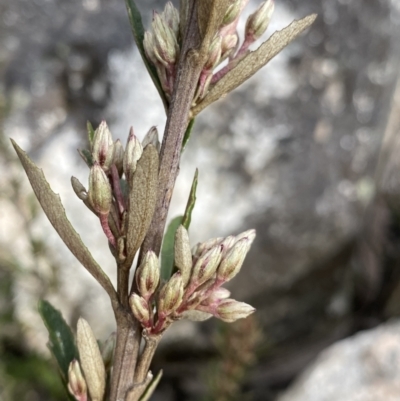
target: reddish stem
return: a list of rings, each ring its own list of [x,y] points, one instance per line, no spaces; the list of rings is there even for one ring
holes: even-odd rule
[[[116,242],[111,230],[109,226],[108,219],[108,213],[106,214],[99,214],[100,222],[103,230],[107,238],[113,247],[116,248]]]
[[[114,163],[111,167],[111,179],[114,195],[115,198],[117,203],[119,212],[121,216],[125,210],[125,204],[120,184],[120,181],[118,171]]]

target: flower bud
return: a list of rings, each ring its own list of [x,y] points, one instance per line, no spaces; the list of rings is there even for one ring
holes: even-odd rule
[[[175,64],[178,54],[179,49],[176,37],[173,31],[165,20],[162,15],[155,13],[152,25],[154,34],[155,52],[154,52],[159,62],[163,64],[167,68]]]
[[[74,397],[78,401],[87,401],[87,387],[85,379],[83,376],[78,360],[74,359],[70,364],[68,370],[68,384],[67,386],[69,391]]]
[[[146,31],[144,34],[144,39],[143,44],[146,55],[149,61],[155,65],[159,64],[158,63],[158,60],[155,54],[155,47],[154,36],[152,32]]]
[[[142,297],[147,301],[153,295],[157,288],[159,284],[160,278],[160,268],[158,259],[156,255],[153,251],[148,251],[144,258],[143,262],[139,267],[136,273],[136,281],[139,292]]]
[[[191,279],[191,283],[199,286],[204,283],[208,280],[213,277],[221,260],[221,245],[216,245],[200,257],[193,268]]]
[[[89,184],[88,199],[94,210],[98,213],[103,215],[107,215],[110,211],[112,200],[112,193],[110,184],[107,176],[104,171],[96,161],[90,171],[89,180]]]
[[[148,144],[152,144],[157,150],[159,153],[160,149],[160,142],[158,136],[158,131],[156,127],[154,126],[150,128],[150,129],[147,133],[142,141],[142,147],[145,148]]]
[[[205,70],[212,71],[218,64],[221,58],[221,51],[222,37],[218,34],[213,40],[208,51],[208,58],[203,68]]]
[[[136,293],[134,293],[129,297],[129,302],[132,312],[137,320],[145,327],[149,327],[150,314],[147,301]]]
[[[217,274],[218,279],[225,282],[230,280],[237,275],[241,268],[246,255],[249,250],[251,245],[251,241],[247,238],[243,238],[234,244],[235,245],[228,251],[226,255],[223,259],[218,269]]]
[[[207,320],[213,316],[212,314],[206,312],[195,310],[187,310],[182,313],[182,317],[185,319],[186,319],[197,322]]]
[[[216,245],[221,243],[224,239],[225,238],[219,237],[215,238],[212,238],[202,243],[198,243],[192,250],[192,255],[196,258],[200,257],[201,255],[209,250]]]
[[[228,8],[225,14],[222,24],[222,26],[224,26],[228,25],[234,21],[239,15],[242,10],[242,0],[234,0],[234,1]]]
[[[237,46],[239,41],[237,32],[236,34],[231,34],[223,37],[221,45],[221,59],[224,59],[230,55],[233,50],[235,50]]]
[[[230,294],[231,294],[230,291],[225,288],[220,287],[213,291],[206,301],[207,304],[220,303],[222,299],[223,300],[229,298]]]
[[[169,1],[165,6],[163,14],[164,19],[169,27],[171,28],[176,38],[178,37],[179,31],[179,11],[173,6],[172,2]]]
[[[74,191],[78,198],[82,200],[83,201],[87,200],[88,196],[87,190],[86,189],[76,177],[72,176],[71,179],[71,183]]]
[[[246,231],[245,231],[241,233],[235,237],[236,241],[239,241],[240,239],[247,238],[250,242],[250,246],[254,240],[256,236],[256,232],[255,229],[251,229]]]
[[[126,176],[129,181],[136,170],[136,166],[138,161],[142,155],[143,151],[143,148],[140,142],[134,134],[133,129],[131,127],[127,142],[123,162],[123,169]]]
[[[237,241],[235,237],[233,236],[228,236],[221,242],[222,254],[222,258],[224,258],[229,251]]]
[[[94,401],[102,401],[104,396],[106,383],[106,376],[105,369],[101,354],[95,337],[87,321],[81,318],[78,320],[77,331],[77,345],[79,352],[80,360],[85,377],[91,400]]]
[[[98,163],[102,168],[106,170],[110,167],[113,160],[113,145],[114,147],[112,136],[106,122],[102,121],[98,128],[95,131],[93,141],[92,153],[93,161]]]
[[[158,296],[158,313],[161,315],[169,315],[173,313],[180,305],[183,297],[184,289],[181,273],[177,271],[163,287],[160,292]]]
[[[113,163],[116,167],[118,171],[119,176],[121,177],[123,172],[123,166],[124,152],[124,148],[120,140],[118,139],[114,144],[114,148]]]
[[[273,0],[267,0],[262,3],[256,11],[248,17],[246,24],[245,30],[245,34],[246,40],[250,40],[254,41],[260,38],[264,33],[268,27],[270,21],[274,10],[274,4]]]
[[[184,287],[186,287],[190,279],[192,268],[192,257],[191,253],[188,233],[184,226],[180,225],[176,231],[174,248],[175,260],[175,266],[181,271]]]
[[[245,318],[252,314],[255,310],[251,305],[231,299],[225,299],[217,306],[215,317],[219,318],[225,322],[231,323],[239,319]]]

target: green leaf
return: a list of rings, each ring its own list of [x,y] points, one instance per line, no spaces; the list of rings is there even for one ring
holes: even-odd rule
[[[183,216],[178,216],[171,220],[169,224],[163,239],[161,254],[161,278],[166,281],[171,277],[174,265],[174,252],[175,234],[178,228],[182,222]]]
[[[140,401],[149,401],[155,390],[162,377],[164,371],[160,370],[155,378],[151,381],[140,399]]]
[[[190,120],[187,128],[182,142],[182,146],[181,153],[184,151],[187,144],[190,138],[193,127],[194,127],[195,120],[194,118]]]
[[[11,139],[11,141],[28,177],[37,198],[49,220],[57,232],[60,237],[72,253],[88,271],[100,284],[108,294],[113,303],[118,303],[117,294],[109,278],[98,264],[82,241],[79,235],[72,226],[65,213],[65,210],[61,202],[59,195],[55,194],[47,182],[42,170],[37,167],[30,159],[24,151]]]
[[[38,306],[39,312],[49,333],[49,341],[48,346],[59,366],[64,383],[68,382],[68,369],[70,362],[74,359],[79,359],[79,354],[75,342],[74,336],[70,328],[63,318],[60,312],[53,307],[47,300],[41,300]]]
[[[93,160],[92,155],[90,151],[86,149],[79,149],[78,151],[80,155],[90,169],[92,167],[94,163]]]
[[[196,193],[198,181],[198,169],[196,169],[192,185],[184,216],[182,221],[182,225],[188,230],[191,222],[192,211],[193,211],[196,201]]]
[[[94,137],[95,131],[90,121],[87,121],[87,127],[88,137],[89,143],[91,147],[92,148]]]
[[[168,108],[168,101],[165,95],[160,82],[157,72],[155,68],[148,60],[146,56],[143,44],[144,38],[144,28],[141,15],[136,5],[134,0],[125,0],[126,6],[131,27],[132,31],[135,41],[144,63],[163,102],[166,111]]]

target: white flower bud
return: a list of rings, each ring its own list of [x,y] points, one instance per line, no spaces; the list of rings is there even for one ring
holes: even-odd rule
[[[184,226],[180,225],[176,231],[174,248],[175,260],[175,266],[181,271],[183,283],[185,287],[186,287],[190,279],[192,268],[192,258],[190,246],[188,233]]]
[[[88,199],[94,210],[98,213],[103,215],[107,215],[110,211],[112,200],[112,193],[111,186],[108,179],[106,174],[99,164],[96,161],[90,171],[89,178],[89,184]]]
[[[178,309],[181,303],[183,297],[184,289],[181,273],[177,271],[163,287],[160,292],[158,296],[158,313],[166,316],[171,314]]]
[[[252,314],[255,310],[251,305],[231,299],[224,300],[218,305],[215,316],[216,317],[226,322],[230,323],[235,321],[239,319],[245,318]]]
[[[194,285],[199,286],[204,283],[208,280],[213,277],[221,260],[221,245],[216,245],[198,259],[193,269],[191,278],[190,283]]]
[[[141,157],[143,152],[143,148],[140,142],[134,134],[133,128],[131,128],[127,142],[123,162],[123,169],[128,181],[130,180],[133,174],[136,170],[136,166],[138,161]]]
[[[81,370],[79,362],[75,358],[70,364],[68,370],[68,384],[67,386],[69,391],[74,397],[78,401],[87,401],[87,387],[86,382]]]
[[[260,38],[264,33],[268,27],[270,21],[274,10],[274,4],[273,0],[267,0],[262,3],[256,11],[248,17],[246,24],[245,31],[246,40],[250,39],[254,41]]]
[[[98,128],[95,131],[93,141],[92,153],[93,161],[98,163],[103,169],[107,171],[111,165],[113,160],[113,149],[114,145],[111,133],[105,121],[102,121]]]
[[[148,301],[150,297],[154,294],[159,284],[160,278],[160,268],[158,259],[156,255],[153,251],[148,251],[143,260],[136,273],[136,280],[137,286],[141,296]]]
[[[150,313],[149,309],[148,308],[148,304],[146,300],[134,292],[130,297],[129,299],[129,303],[133,314],[137,320],[141,323],[143,327],[149,327]]]

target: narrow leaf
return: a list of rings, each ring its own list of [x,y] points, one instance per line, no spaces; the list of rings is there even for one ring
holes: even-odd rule
[[[196,169],[192,185],[184,216],[182,221],[182,225],[188,230],[191,222],[192,212],[194,208],[196,201],[196,193],[198,181],[198,169]]]
[[[181,225],[183,217],[181,216],[177,216],[170,222],[164,235],[161,253],[161,279],[167,281],[171,277],[174,265],[174,252],[175,234],[179,226]]]
[[[126,266],[130,269],[134,256],[141,245],[149,228],[153,216],[157,198],[159,157],[156,148],[150,144],[145,147],[142,155],[137,164],[137,168],[133,176],[130,184],[128,216],[127,221],[127,255]]]
[[[135,41],[141,56],[151,78],[152,78],[153,82],[156,87],[163,102],[166,111],[168,108],[168,102],[166,98],[159,79],[155,68],[148,60],[146,56],[143,44],[144,36],[144,28],[141,15],[137,6],[134,0],[125,0],[126,6],[131,27],[134,38]]]
[[[92,155],[90,151],[86,149],[79,149],[78,151],[80,155],[90,169],[92,167],[94,163],[93,160]]]
[[[162,377],[164,371],[160,370],[157,375],[150,383],[146,389],[144,393],[140,399],[140,401],[149,401],[154,392],[158,385]]]
[[[203,101],[197,105],[191,110],[192,116],[195,116],[206,107],[230,92],[239,86],[264,66],[303,31],[313,23],[317,16],[315,13],[300,20],[292,22],[288,27],[276,32],[256,50],[250,53],[245,57],[231,70],[224,76],[212,87]]]
[[[117,302],[117,296],[111,281],[94,259],[89,251],[82,241],[79,235],[72,226],[65,213],[65,210],[61,202],[59,195],[55,194],[47,182],[43,173],[30,159],[24,151],[11,139],[11,141],[24,168],[37,198],[49,220],[61,238],[70,250],[79,261],[100,284],[108,294],[113,302]]]
[[[182,144],[182,148],[181,153],[184,151],[189,140],[192,132],[193,127],[194,127],[195,120],[194,118],[190,120],[183,139]]]
[[[64,383],[66,384],[68,380],[68,369],[70,362],[74,359],[79,359],[79,354],[75,344],[75,340],[72,332],[70,328],[63,318],[60,312],[53,307],[48,301],[42,300],[38,304],[38,309],[44,323],[49,333],[49,341],[48,345],[51,352],[58,363]]]
[[[87,125],[88,139],[90,146],[92,147],[93,142],[94,138],[95,131],[90,121],[87,121]]]

